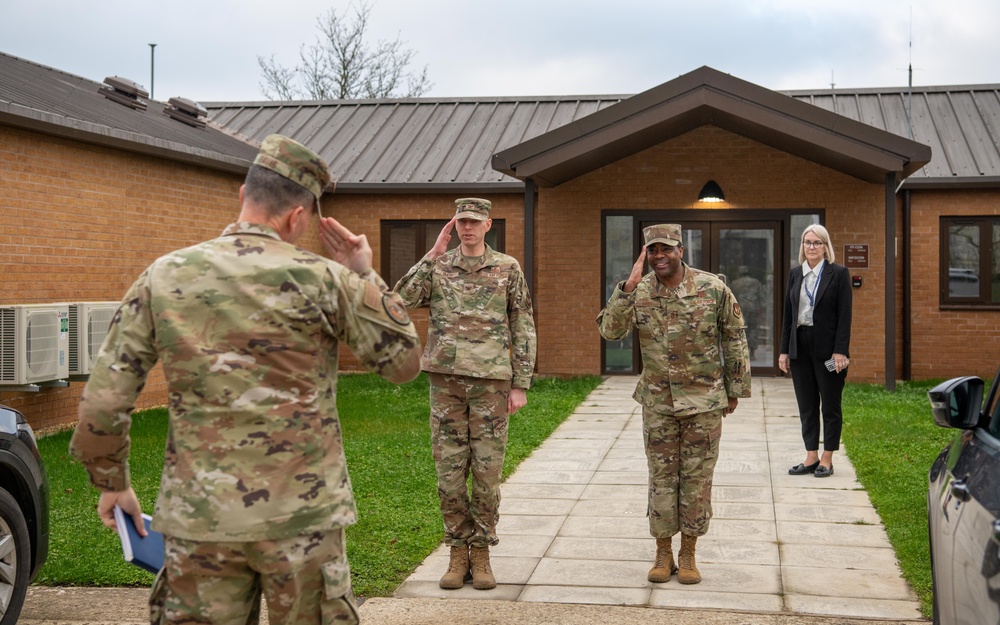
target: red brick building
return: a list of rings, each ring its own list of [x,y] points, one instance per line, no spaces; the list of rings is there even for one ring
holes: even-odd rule
[[[996,86],[778,93],[704,67],[635,96],[305,102],[207,103],[208,126],[196,129],[163,114],[164,104],[148,101],[146,111],[130,110],[100,95],[96,83],[0,54],[0,304],[116,300],[147,263],[162,253],[215,236],[237,214],[237,190],[261,139],[274,131],[292,136],[324,155],[340,183],[323,207],[351,228],[368,234],[379,270],[391,284],[427,250],[460,196],[482,196],[494,202],[491,244],[519,259],[531,280],[539,338],[539,375],[635,373],[638,357],[631,342],[604,342],[593,324],[612,284],[626,275],[640,249],[641,228],[648,223],[677,222],[685,227],[685,261],[734,279],[744,265],[765,294],[759,316],[754,375],[778,375],[774,329],[779,326],[781,297],[803,227],[819,222],[830,230],[840,263],[846,261],[860,281],[855,293],[851,380],[893,385],[896,379],[940,378],[969,373],[992,377],[1000,352],[995,316],[1000,310],[1000,105]],[[0,392],[0,401],[23,410],[36,428],[72,422],[82,382],[30,392]],[[162,379],[154,376],[139,406],[164,403]],[[724,202],[698,200],[708,180],[722,187]],[[424,329],[427,315],[419,311],[413,316]]]

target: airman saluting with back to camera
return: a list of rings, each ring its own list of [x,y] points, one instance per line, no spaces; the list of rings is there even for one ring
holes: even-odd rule
[[[142,527],[140,505],[130,482],[128,458],[132,408],[152,366],[162,363],[168,391],[169,429],[160,489],[152,527],[165,535],[165,565],[155,581],[150,600],[152,623],[252,623],[262,593],[266,597],[271,622],[300,625],[358,621],[344,545],[344,528],[356,522],[357,513],[347,469],[336,403],[339,343],[346,343],[365,368],[397,384],[418,376],[420,341],[402,303],[371,268],[372,251],[364,235],[355,235],[332,218],[320,218],[320,234],[330,260],[293,245],[304,234],[331,179],[326,163],[308,148],[284,136],[266,137],[240,191],[240,217],[216,238],[157,258],[136,280],[125,295],[82,396],[79,421],[71,443],[71,454],[82,462],[100,493],[98,512],[105,524],[115,528],[113,509],[117,504]]]

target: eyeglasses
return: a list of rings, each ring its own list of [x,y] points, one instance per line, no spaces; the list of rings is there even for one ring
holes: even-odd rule
[[[824,245],[824,241],[816,241],[806,240],[802,243],[805,248],[818,248]]]

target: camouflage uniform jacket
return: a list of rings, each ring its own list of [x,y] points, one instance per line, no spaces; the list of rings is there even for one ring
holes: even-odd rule
[[[488,379],[512,380],[513,388],[530,388],[536,353],[536,338],[531,301],[525,278],[516,259],[493,250],[487,244],[484,256],[473,260],[462,256],[459,248],[448,251],[434,260],[422,259],[393,288],[410,308],[430,305],[428,337],[421,363],[423,371]]]
[[[644,406],[660,413],[685,416],[721,409],[726,406],[728,397],[749,397],[751,391],[749,356],[742,314],[733,294],[715,274],[690,268],[685,262],[683,279],[677,290],[663,287],[653,272],[647,273],[631,293],[624,293],[621,282],[597,318],[600,334],[607,340],[623,340],[633,328],[638,328],[643,371],[633,397]]]
[[[219,238],[165,255],[148,266],[126,293],[82,396],[80,420],[70,446],[98,489],[120,491],[130,486],[129,458],[131,411],[150,369],[160,360],[168,388],[169,431],[153,528],[178,538],[203,541],[253,541],[284,538],[355,523],[356,510],[345,460],[336,402],[339,342],[344,341],[367,369],[385,376],[416,369],[420,340],[401,303],[373,271],[364,278],[337,263],[280,240],[276,231],[264,226],[238,222],[227,227]]]

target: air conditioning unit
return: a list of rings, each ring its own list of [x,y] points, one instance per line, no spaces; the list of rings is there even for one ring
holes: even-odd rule
[[[121,302],[114,302],[82,302],[69,304],[69,375],[90,375],[100,349],[109,330],[110,324]]]
[[[69,304],[32,304],[28,305],[0,305],[0,385],[26,385],[67,378],[69,374],[68,363]]]

